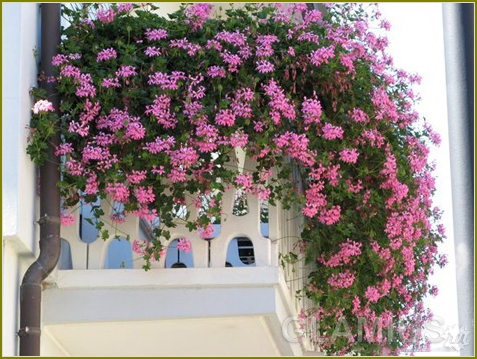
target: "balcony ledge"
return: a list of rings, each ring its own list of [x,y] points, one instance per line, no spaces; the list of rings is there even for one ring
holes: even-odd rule
[[[174,335],[180,338],[188,335],[180,329],[187,325],[189,333],[194,333],[193,341],[197,343],[210,341],[210,334],[200,329],[207,327],[225,328],[233,327],[235,339],[229,337],[228,342],[239,340],[250,341],[252,331],[263,338],[263,344],[257,343],[253,347],[232,353],[222,345],[200,352],[207,356],[238,355],[254,356],[303,355],[301,345],[297,342],[287,340],[283,329],[294,331],[295,320],[288,327],[289,319],[296,316],[292,299],[281,269],[277,267],[235,267],[231,268],[200,268],[154,269],[147,272],[141,269],[87,270],[58,270],[53,283],[45,289],[43,297],[43,328],[48,335],[44,338],[50,342],[46,347],[61,348],[62,355],[93,355],[94,350],[88,351],[80,344],[87,339],[95,340],[120,325],[127,329],[123,333],[170,332],[174,327],[178,330]],[[129,343],[125,333],[121,340],[114,340],[114,344],[107,344],[109,336],[101,346],[101,352],[105,355],[120,353],[123,346]],[[191,355],[193,351],[181,351],[179,342],[170,340],[171,347],[164,352]],[[87,337],[78,342],[74,340],[80,332]],[[155,351],[138,351],[145,356],[154,355]],[[56,350],[48,350],[45,355]]]
[[[122,269],[74,270],[59,270],[56,275],[55,284],[57,289],[92,288],[193,288],[218,287],[267,287],[278,285],[281,274],[278,267],[238,267],[236,268],[188,268],[166,269],[153,269],[146,271],[139,269]]]

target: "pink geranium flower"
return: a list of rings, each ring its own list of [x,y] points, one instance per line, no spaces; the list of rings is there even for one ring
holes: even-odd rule
[[[52,103],[50,101],[46,100],[38,100],[34,105],[32,109],[32,110],[34,114],[38,114],[50,112],[54,112],[55,110]]]
[[[357,149],[351,149],[345,148],[347,149],[343,149],[340,153],[340,158],[343,162],[352,163],[356,163],[357,160],[359,155]]]
[[[188,238],[179,238],[177,246],[178,250],[188,253],[191,251],[191,244]]]

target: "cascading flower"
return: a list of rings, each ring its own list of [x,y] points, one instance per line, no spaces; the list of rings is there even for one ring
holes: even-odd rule
[[[373,34],[372,28],[390,28],[376,13],[365,12],[362,4],[325,4],[326,11],[310,10],[303,4],[248,4],[246,8],[228,10],[225,18],[211,20],[212,4],[199,3],[185,5],[168,19],[147,11],[133,12],[134,4],[92,4],[90,16],[72,11],[71,26],[64,28],[60,53],[51,60],[58,72],[55,79],[40,77],[39,82],[56,80],[62,100],[59,118],[41,90],[32,90],[35,97],[27,151],[38,165],[46,160],[46,144],[59,128],[63,137],[54,154],[63,157],[61,191],[68,206],[77,204],[81,196],[92,203],[105,196],[124,207],[112,220],[122,222],[126,216],[136,216],[148,221],[161,220],[161,226],[154,229],[155,240],[133,243],[133,250],[145,259],[145,268],[164,257],[168,232],[188,193],[211,197],[205,202],[197,200],[198,219],[180,218],[204,239],[214,238],[214,222],[220,218],[220,197],[231,187],[270,203],[281,202],[284,207],[297,206],[303,218],[301,238],[291,258],[301,258],[314,269],[301,293],[316,305],[305,314],[318,317],[324,331],[317,345],[328,354],[393,354],[422,344],[419,330],[428,315],[421,301],[427,294],[436,295],[438,290],[427,283],[434,264],[445,266],[447,258],[438,254],[437,245],[446,235],[439,221],[440,211],[431,204],[435,185],[428,157],[430,144],[439,144],[440,138],[412,107],[418,97],[412,89],[421,79],[395,68],[386,50],[387,38]],[[356,316],[367,320],[365,331],[378,319],[398,330],[400,321],[410,324],[401,337],[376,338],[368,334],[358,346],[354,340],[334,340],[332,327],[343,317],[353,330],[361,327]],[[230,164],[238,147],[258,165],[240,170]],[[191,242],[184,238],[178,240],[178,250],[191,251]],[[63,224],[71,224],[71,215],[62,215]]]

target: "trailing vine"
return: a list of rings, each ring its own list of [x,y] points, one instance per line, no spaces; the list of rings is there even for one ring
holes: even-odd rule
[[[409,347],[420,348],[424,343],[419,330],[431,314],[422,306],[424,296],[438,292],[426,282],[435,264],[443,266],[447,260],[436,251],[444,236],[439,209],[433,207],[434,180],[432,176],[433,164],[428,162],[429,144],[438,144],[440,138],[415,111],[413,85],[421,81],[418,76],[393,67],[385,36],[374,33],[371,28],[390,29],[376,9],[364,4],[327,4],[325,12],[307,9],[304,4],[250,4],[225,10],[224,16],[211,16],[211,4],[186,4],[167,18],[156,15],[154,5],[90,4],[79,9],[62,8],[71,25],[64,29],[59,54],[52,59],[58,76],[43,81],[57,81],[62,100],[58,114],[53,111],[43,93],[36,90],[28,152],[38,166],[45,160],[45,145],[56,129],[61,131],[62,141],[56,150],[63,178],[60,185],[65,207],[76,206],[81,199],[92,204],[107,196],[118,205],[112,221],[122,221],[131,214],[152,222],[159,217],[162,225],[154,229],[155,240],[145,243],[135,242],[134,248],[144,254],[145,268],[164,254],[164,240],[170,239],[167,229],[174,226],[174,215],[183,205],[185,196],[201,195],[194,204],[201,213],[195,221],[184,215],[188,228],[207,238],[220,218],[222,193],[232,186],[274,205],[279,200],[284,206],[299,205],[305,220],[298,252],[288,256],[315,265],[303,293],[317,306],[302,316],[315,318],[320,324],[320,348],[328,354],[394,355]],[[370,333],[379,317],[381,327],[394,329],[389,336],[358,338],[358,334],[338,338],[332,333],[343,318],[355,334],[365,318],[364,330]],[[258,166],[242,173],[228,166],[236,147],[255,160]],[[297,170],[304,187],[300,191],[290,177]],[[105,213],[97,205],[94,210],[97,218]],[[71,217],[63,216],[63,224],[71,223]],[[185,240],[180,246],[191,248]]]

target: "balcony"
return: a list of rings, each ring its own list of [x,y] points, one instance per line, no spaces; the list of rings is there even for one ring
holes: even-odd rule
[[[108,228],[112,236],[106,240],[95,239],[91,228],[80,219],[88,212],[87,206],[74,212],[77,217],[76,226],[61,228],[64,242],[60,266],[49,281],[43,296],[43,355],[76,356],[257,356],[301,355],[316,349],[306,340],[298,340],[296,316],[307,303],[295,296],[296,291],[302,287],[309,271],[299,263],[282,268],[279,262],[279,254],[293,251],[300,232],[300,218],[295,210],[284,210],[279,206],[269,208],[268,223],[260,219],[261,202],[252,195],[247,195],[248,213],[240,216],[234,214],[235,189],[224,193],[222,207],[224,220],[216,229],[216,238],[207,241],[188,231],[179,219],[176,227],[171,229],[171,238],[167,254],[148,271],[142,270],[143,260],[132,249],[128,241],[114,239],[113,233],[129,233],[133,239],[147,237],[148,228],[136,218],[129,218],[123,223]],[[189,237],[193,250],[186,255],[174,247],[174,239]],[[114,212],[114,207],[104,202],[105,218]]]

